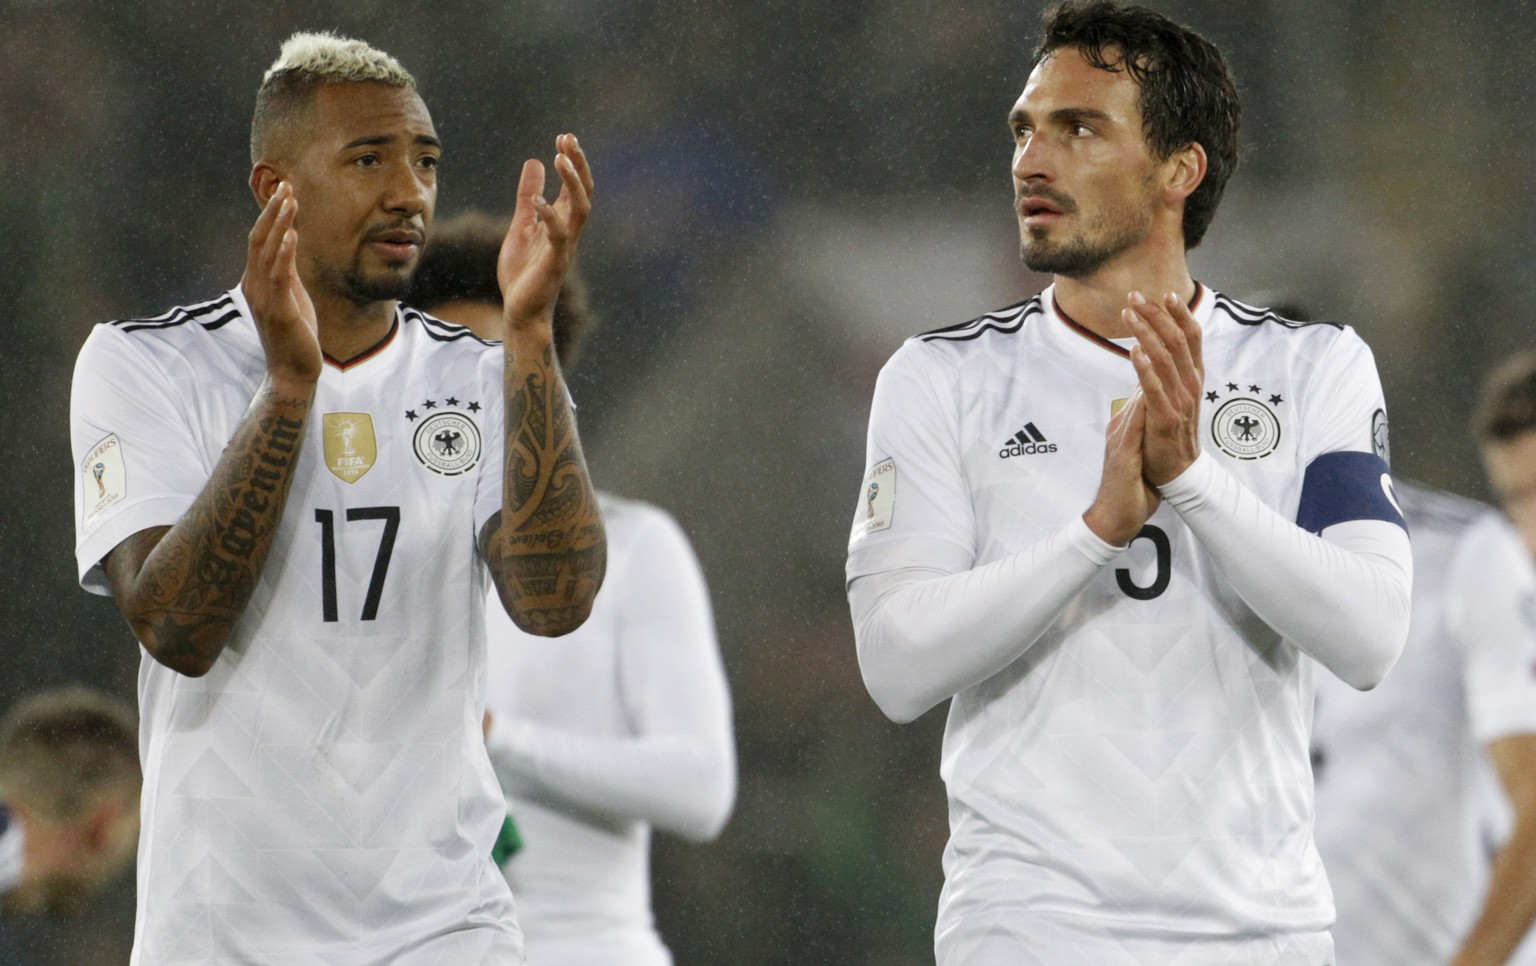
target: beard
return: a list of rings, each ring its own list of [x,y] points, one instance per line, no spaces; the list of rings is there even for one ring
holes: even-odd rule
[[[1092,275],[1113,259],[1145,239],[1151,231],[1153,220],[1153,188],[1149,178],[1144,195],[1135,201],[1115,205],[1097,215],[1083,228],[1063,241],[1052,242],[1049,227],[1021,227],[1020,256],[1026,267],[1037,272],[1071,278],[1082,278]],[[1077,212],[1074,203],[1068,211]]]
[[[413,269],[366,275],[355,267],[341,276],[342,290],[350,300],[359,305],[380,301],[402,299],[409,290]]]
[[[408,292],[416,264],[407,267],[375,269],[372,273],[365,272],[358,258],[344,269],[322,268],[317,272],[323,287],[340,295],[360,307],[374,302],[403,299]]]

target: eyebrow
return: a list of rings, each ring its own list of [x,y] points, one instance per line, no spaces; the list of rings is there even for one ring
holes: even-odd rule
[[[372,135],[357,138],[343,146],[342,151],[364,146],[381,146],[393,143],[396,139],[394,135]],[[441,149],[442,145],[440,140],[436,136],[423,134],[414,137],[414,144]]]
[[[1066,123],[1088,120],[1110,120],[1109,115],[1104,111],[1088,108],[1061,108],[1049,113],[1048,120]],[[1008,121],[1010,126],[1031,120],[1028,112],[1016,109],[1010,113]]]

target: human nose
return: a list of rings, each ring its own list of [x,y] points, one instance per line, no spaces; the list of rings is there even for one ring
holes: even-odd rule
[[[435,185],[429,181],[431,175],[429,169],[418,170],[413,164],[398,167],[389,181],[384,202],[386,210],[412,217],[420,214],[428,207],[435,196]]]
[[[1013,177],[1020,182],[1040,180],[1049,181],[1054,179],[1053,167],[1050,162],[1048,147],[1040,132],[1034,131],[1020,136],[1015,145],[1012,169]]]

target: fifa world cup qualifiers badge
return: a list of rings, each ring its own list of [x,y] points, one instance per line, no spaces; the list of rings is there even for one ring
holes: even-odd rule
[[[855,514],[855,519],[850,538],[851,543],[868,534],[890,528],[893,519],[897,477],[894,459],[888,458],[873,465],[865,476],[859,507]]]
[[[413,452],[424,467],[442,476],[458,476],[477,466],[481,453],[481,433],[470,413],[479,412],[481,408],[478,402],[467,403],[468,413],[455,408],[438,410],[439,401],[430,399],[405,412],[407,420],[415,425],[413,436]],[[458,407],[459,400],[451,396],[442,401],[445,406]]]
[[[88,523],[103,512],[126,496],[126,472],[121,443],[116,434],[110,434],[90,449],[80,464],[82,495],[82,523]]]
[[[1250,384],[1245,388],[1236,383],[1228,382],[1204,393],[1206,403],[1220,403],[1215,409],[1210,426],[1211,439],[1226,456],[1241,460],[1254,460],[1266,457],[1275,451],[1281,439],[1281,422],[1278,412],[1286,400],[1280,392],[1266,393],[1258,384]]]

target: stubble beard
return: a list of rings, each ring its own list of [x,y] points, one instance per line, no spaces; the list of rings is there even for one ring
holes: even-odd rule
[[[1153,201],[1149,195],[1139,204],[1119,204],[1094,217],[1090,223],[1064,241],[1053,244],[1050,238],[1050,226],[1021,227],[1020,258],[1031,271],[1071,278],[1083,278],[1094,274],[1110,261],[1147,238],[1152,228]]]
[[[323,284],[359,307],[375,302],[403,299],[408,292],[415,269],[414,263],[409,268],[376,270],[372,273],[365,272],[360,263],[360,258],[354,258],[353,262],[342,270],[321,270]]]

